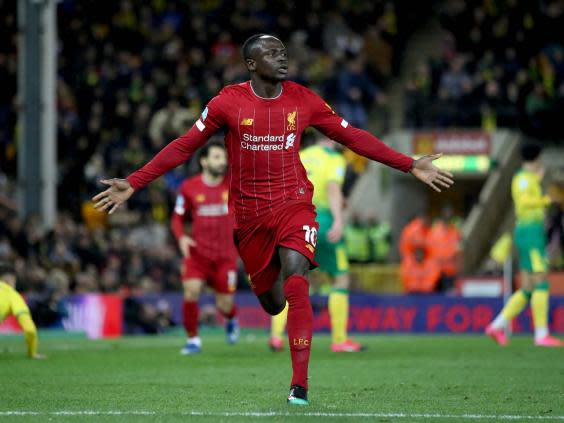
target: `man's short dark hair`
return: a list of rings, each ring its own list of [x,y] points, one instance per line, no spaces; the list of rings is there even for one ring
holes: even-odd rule
[[[15,274],[15,268],[13,264],[9,262],[1,261],[0,264],[0,276],[2,275],[11,274]]]
[[[242,47],[242,55],[244,60],[251,58],[252,60],[252,51],[257,44],[261,41],[261,37],[275,37],[271,35],[263,33],[259,33],[261,34],[257,34],[253,35],[247,39],[244,43]]]
[[[206,158],[210,155],[210,150],[214,147],[220,148],[224,150],[226,150],[224,143],[218,140],[209,141],[206,145],[201,148],[199,155],[199,159]]]
[[[540,146],[540,145],[533,143],[528,143],[524,145],[523,145],[521,149],[521,158],[525,161],[534,161],[539,157],[542,150]]]

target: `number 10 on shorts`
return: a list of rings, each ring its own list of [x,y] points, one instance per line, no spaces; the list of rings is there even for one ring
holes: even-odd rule
[[[317,229],[308,225],[303,225],[303,229],[305,232],[305,240],[308,244],[309,243],[315,247],[316,246],[317,236]]]

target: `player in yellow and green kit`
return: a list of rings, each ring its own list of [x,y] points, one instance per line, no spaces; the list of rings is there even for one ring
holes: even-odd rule
[[[348,258],[342,238],[343,232],[343,200],[342,189],[346,166],[344,158],[337,149],[339,145],[327,138],[320,138],[315,145],[305,149],[300,153],[301,160],[314,187],[313,202],[316,208],[319,230],[317,240],[315,260],[319,263],[319,270],[328,273],[333,280],[333,286],[328,301],[331,323],[332,341],[331,350],[335,352],[356,352],[361,350],[362,346],[349,338],[347,334],[349,301],[348,300],[348,290],[350,282]],[[287,306],[280,314],[272,318],[272,327],[269,345],[273,351],[280,351],[284,345],[282,339],[287,317]]]
[[[16,278],[14,267],[8,263],[0,263],[0,323],[11,315],[15,316],[24,333],[27,345],[28,357],[35,359],[43,359],[46,357],[37,353],[38,341],[36,327],[31,317],[28,307],[20,294],[15,289]]]
[[[548,330],[549,286],[547,278],[547,260],[545,252],[546,240],[544,227],[545,209],[552,202],[549,196],[543,195],[541,184],[544,171],[540,158],[541,150],[539,146],[530,144],[523,147],[521,151],[523,166],[513,178],[512,183],[512,196],[515,204],[516,224],[514,235],[514,240],[518,251],[520,272],[521,288],[512,295],[500,313],[486,329],[486,334],[493,338],[499,345],[505,346],[508,342],[504,329],[510,321],[522,311],[530,300],[534,326],[534,343],[538,346],[555,347],[564,346],[563,342],[551,336]]]

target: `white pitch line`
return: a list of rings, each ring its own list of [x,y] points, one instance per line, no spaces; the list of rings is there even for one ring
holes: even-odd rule
[[[564,420],[564,415],[559,415],[552,416],[544,415],[537,416],[531,415],[493,415],[471,414],[449,414],[427,413],[372,413],[368,412],[350,413],[322,412],[305,412],[301,413],[281,412],[202,412],[198,411],[171,413],[161,413],[153,411],[98,411],[94,410],[72,411],[54,411],[48,412],[14,410],[16,411],[0,411],[0,416],[4,417],[33,416],[168,416],[178,415],[182,416],[221,417],[317,417],[338,418],[345,417],[368,418],[402,418],[411,419],[415,418],[426,419],[460,419],[481,420],[485,419],[492,420]]]

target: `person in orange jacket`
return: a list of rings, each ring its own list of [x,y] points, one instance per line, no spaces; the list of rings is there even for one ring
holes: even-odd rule
[[[413,254],[409,254],[404,257],[400,266],[400,277],[402,282],[404,293],[431,293],[436,290],[441,274],[441,269],[438,263],[432,257],[428,255],[423,247],[417,247]]]
[[[431,222],[429,217],[426,213],[425,215],[416,217],[407,224],[402,231],[400,237],[399,248],[401,257],[403,258],[413,254],[417,248],[424,248],[426,244],[426,240],[428,232],[431,226]]]
[[[431,227],[427,234],[426,243],[427,250],[432,258],[438,263],[441,272],[440,285],[441,290],[445,291],[451,288],[454,284],[454,280],[459,270],[461,255],[460,243],[461,239],[461,235],[459,229],[452,221],[453,212],[451,207],[447,206],[442,211],[441,216]]]

